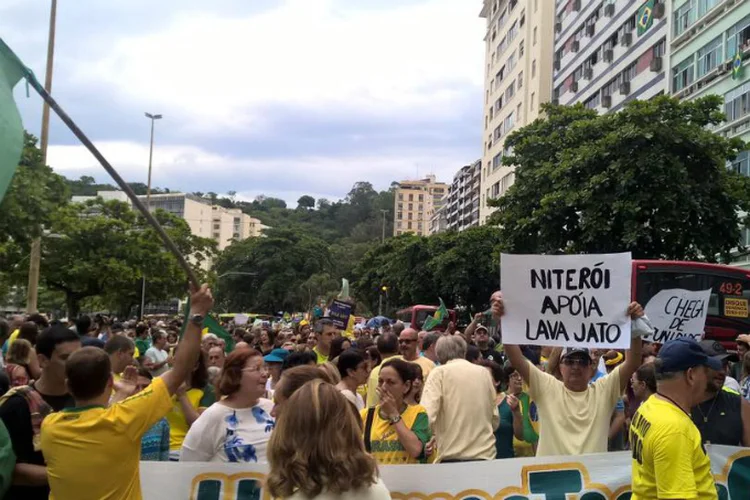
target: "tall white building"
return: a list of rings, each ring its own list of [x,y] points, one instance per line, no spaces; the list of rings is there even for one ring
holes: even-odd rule
[[[614,112],[622,108],[626,102],[636,99],[645,100],[667,91],[668,85],[665,73],[667,65],[666,54],[667,18],[665,0],[556,0],[554,56],[554,84],[553,98],[560,104],[584,103],[586,107],[603,113]]]
[[[447,199],[444,206],[443,213],[446,220],[446,229],[460,231],[480,224],[480,204],[482,163],[480,159],[471,164],[462,167],[456,174],[448,190]]]
[[[489,201],[502,196],[514,182],[514,167],[501,164],[503,156],[508,153],[505,147],[505,139],[510,132],[531,122],[539,117],[540,105],[551,100],[555,8],[553,0],[484,0],[480,16],[487,21],[485,39],[485,78],[483,151],[481,176],[480,223],[485,223],[494,209],[488,205]]]

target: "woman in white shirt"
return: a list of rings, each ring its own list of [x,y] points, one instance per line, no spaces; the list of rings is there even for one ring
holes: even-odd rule
[[[318,379],[307,383],[292,394],[278,420],[278,428],[273,434],[269,443],[268,452],[270,470],[266,483],[273,498],[291,500],[390,500],[390,493],[379,477],[376,462],[365,450],[361,435],[361,422],[354,408],[338,390],[335,386]]]
[[[203,412],[190,428],[184,441],[181,452],[181,461],[202,461],[252,463],[266,463],[266,446],[276,423],[270,414],[274,403],[262,397],[265,393],[268,373],[260,353],[252,349],[241,349],[230,354],[226,359],[219,383],[219,391],[227,398],[215,403]]]
[[[336,386],[341,392],[356,408],[359,411],[363,409],[365,405],[362,396],[357,393],[357,388],[367,383],[369,376],[368,364],[360,350],[350,349],[341,353],[338,358],[337,367],[342,379]]]

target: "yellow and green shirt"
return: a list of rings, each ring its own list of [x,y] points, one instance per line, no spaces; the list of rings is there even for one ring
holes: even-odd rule
[[[323,364],[327,362],[328,362],[329,356],[323,354],[318,350],[317,346],[313,348],[313,352],[316,354],[317,360],[317,364]]]
[[[172,397],[173,406],[166,416],[170,429],[170,451],[179,451],[182,447],[183,442],[189,429],[182,407],[177,396]],[[212,391],[206,391],[199,389],[191,389],[186,391],[186,395],[192,406],[195,410],[205,409],[215,402],[216,398]]]
[[[162,380],[157,378],[151,385],[139,393],[107,408],[99,406],[72,408],[51,414],[44,419],[41,429],[41,448],[46,461],[49,483],[51,490],[50,499],[90,498],[120,500],[137,500],[142,499],[139,468],[141,448],[141,437],[170,410],[172,403],[167,387]],[[96,471],[117,471],[98,475]]]
[[[380,405],[374,407],[374,412],[370,436],[371,454],[379,464],[384,465],[415,464],[426,463],[426,457],[424,457],[424,445],[430,440],[431,436],[428,417],[425,408],[420,405],[407,406],[406,410],[401,415],[404,424],[417,435],[423,446],[423,455],[418,458],[413,458],[408,454],[399,440],[395,427],[387,420],[380,417]],[[366,424],[369,409],[365,408],[361,412],[362,421]]]

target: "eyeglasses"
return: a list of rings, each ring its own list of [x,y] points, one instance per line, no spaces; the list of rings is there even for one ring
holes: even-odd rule
[[[263,366],[261,367],[257,367],[259,368],[253,367],[244,368],[240,371],[244,372],[248,372],[252,373],[257,372],[263,372],[268,373],[269,371],[267,367]]]
[[[573,365],[584,366],[588,366],[592,363],[589,359],[579,358],[566,358],[562,360],[562,364],[569,366],[575,366]]]

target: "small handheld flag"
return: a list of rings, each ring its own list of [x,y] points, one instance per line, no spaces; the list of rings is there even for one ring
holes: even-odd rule
[[[448,311],[441,297],[439,300],[440,305],[434,315],[427,318],[424,323],[423,330],[430,331],[439,326],[443,323],[444,319],[448,316]]]

